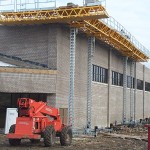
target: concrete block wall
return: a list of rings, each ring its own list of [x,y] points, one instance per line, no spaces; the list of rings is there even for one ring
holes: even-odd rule
[[[142,119],[143,117],[143,104],[144,106],[143,101],[143,90],[141,90],[137,89],[136,92],[136,96],[135,111],[135,119],[140,119],[138,118]],[[136,63],[136,73],[137,79],[139,79],[143,81],[143,75],[144,77],[143,70],[143,65],[140,63]],[[145,101],[147,101],[146,98]]]
[[[126,120],[129,121],[130,121],[130,104],[131,100],[130,95],[130,88],[127,88],[127,89],[126,93],[127,92],[126,105],[127,109],[126,114]]]
[[[141,63],[137,63],[136,70],[137,75],[137,79],[143,80],[143,65]]]
[[[49,68],[53,69],[57,69],[57,29],[58,29],[56,24],[51,24],[53,25],[49,25],[48,28],[48,54],[47,58],[48,62],[47,63]]]
[[[57,78],[56,93],[56,97],[57,101],[56,102],[56,106],[60,108],[68,108],[68,104],[69,86],[69,61],[70,57],[69,52],[69,47],[70,43],[69,40],[70,38],[69,29],[60,26],[57,31],[57,72],[58,70]]]
[[[92,91],[92,99],[93,97],[92,102],[92,127],[97,126],[99,127],[103,127],[107,126],[107,106],[108,92],[108,88],[107,84],[104,84],[93,82]],[[112,112],[114,112],[113,110]]]
[[[123,87],[116,86],[112,85],[110,91],[111,91],[109,103],[110,108],[108,109],[110,109],[109,112],[109,116],[110,118],[109,123],[115,123],[116,120],[119,124],[122,120],[123,110]]]
[[[87,37],[82,36],[79,34],[78,33],[76,43],[77,41],[76,50],[76,62],[75,67],[76,71],[75,78],[75,109],[75,115],[76,119],[75,124],[78,128],[84,128],[87,122],[86,118],[87,116],[87,86],[88,70],[87,72],[88,65],[88,61],[87,63],[88,57],[88,41]]]
[[[145,112],[144,113],[144,117],[150,117],[150,107],[149,109],[150,103],[150,92],[146,91],[145,90],[145,95],[144,108]],[[146,67],[145,68],[145,81],[150,83],[150,69]]]
[[[108,91],[108,85],[104,83],[93,82],[92,87],[92,127],[97,126],[101,127],[106,126],[107,122],[107,109]],[[95,46],[95,50],[92,64],[103,67],[104,68],[108,69],[108,52],[107,48],[106,50],[104,44],[97,41],[96,40]],[[106,57],[107,59],[105,59]]]
[[[143,91],[142,90],[138,90],[136,94],[136,98],[137,96],[136,101],[136,105],[135,103],[136,110],[135,119],[137,120],[138,119],[142,119],[143,117]],[[147,100],[146,99],[146,101],[147,101]]]
[[[75,126],[81,128],[86,124],[86,115],[87,85],[87,37],[83,37],[81,34],[77,35],[76,48],[76,59],[75,82]],[[57,66],[58,72],[57,79],[56,106],[62,108],[68,108],[69,82],[69,40],[70,36],[69,33],[69,29],[64,27],[59,27],[57,34]],[[107,119],[108,111],[107,113],[108,108],[107,104],[108,98],[108,84],[93,82],[92,87],[92,126],[98,125],[99,126],[107,126]],[[123,87],[116,86],[112,84],[110,89],[109,110],[109,123],[114,123],[115,121],[122,122],[123,108]],[[108,68],[108,58],[109,48],[105,46],[101,42],[96,41],[96,48],[94,54],[93,64],[106,68]],[[111,70],[121,73],[123,73],[123,56],[117,53],[116,51],[112,50],[111,60]],[[143,108],[142,104],[143,98],[143,91],[137,89],[136,94],[136,119],[140,119],[143,114]],[[126,119],[130,121],[130,88],[127,88],[126,111]],[[137,78],[143,80],[143,68],[141,64],[137,62]],[[128,58],[127,71],[127,75],[131,76],[130,75],[130,68],[131,62]],[[145,103],[148,103],[147,96],[145,96]],[[134,65],[133,67],[133,78],[134,76]],[[147,114],[150,113],[146,108]],[[134,95],[134,89],[133,91],[133,97]]]
[[[110,123],[114,123],[115,121],[122,122],[123,108],[123,87],[115,86],[116,85],[111,85],[110,89],[109,110],[109,121]],[[115,71],[121,73],[123,73],[123,56],[119,55],[116,51],[112,50],[111,57],[111,71]],[[96,65],[100,65],[102,67],[108,68],[107,64],[108,58],[105,54],[105,53],[109,51],[109,48],[105,47],[102,51],[102,48],[98,48],[99,52],[97,51],[95,51],[95,55],[93,63]],[[137,88],[136,93],[135,112],[135,119],[139,119],[143,118],[143,90],[138,90]],[[126,118],[128,122],[130,119],[130,88],[127,88],[126,107]],[[149,103],[149,92],[145,92],[144,107],[144,111],[145,117],[148,117],[150,115],[150,111],[147,106]],[[107,96],[108,92],[106,89],[107,93],[105,94],[101,94],[103,95],[99,96],[99,92],[96,92],[94,93],[93,97],[93,101],[95,101],[98,103],[96,100],[96,97],[101,97],[102,102],[103,106],[100,107],[102,107],[106,106],[105,102],[107,101]],[[137,75],[137,79],[143,80],[143,65],[140,63],[136,63],[137,65],[136,73]],[[103,83],[93,83],[93,87],[94,91],[96,91],[96,89],[101,88],[105,89],[105,86],[103,86]],[[131,61],[132,60],[128,59],[127,68],[127,75],[130,76],[131,65]],[[145,71],[146,75],[145,77],[145,81],[149,82],[150,80],[148,73],[150,69],[146,68]],[[99,121],[99,124],[107,126],[106,125],[105,119],[100,123]],[[135,76],[134,71],[135,73],[135,67],[133,63],[133,74],[132,72],[133,77]],[[99,106],[99,111],[96,112],[100,113],[103,112],[103,111]],[[133,88],[133,96],[134,98],[134,93],[135,91]],[[106,116],[107,112],[106,114],[102,114],[105,116]]]
[[[107,47],[103,46],[105,45],[101,43],[97,41],[96,40],[95,46],[95,50],[94,55],[93,64],[100,66],[104,66],[103,67],[108,69],[108,49],[105,48]]]
[[[56,107],[56,93],[49,93],[51,94],[47,94],[47,103],[49,106]]]
[[[50,68],[57,69],[57,75],[44,75],[40,74],[38,75],[28,74],[6,73],[0,73],[0,83],[1,81],[0,90],[2,92],[30,92],[40,92],[49,93],[47,99],[49,104],[55,106],[59,108],[68,108],[69,84],[69,66],[70,54],[69,56],[70,38],[69,28],[62,25],[40,25],[38,26],[30,26],[12,27],[0,26],[0,52],[9,55],[13,55],[25,59],[41,63],[47,64]],[[100,83],[93,82],[92,87],[92,126],[98,125],[99,126],[107,126],[107,120],[109,120],[109,123],[114,123],[115,121],[122,122],[123,104],[123,87],[116,86],[112,85],[110,87],[109,110],[109,116],[108,113],[108,84]],[[77,36],[76,45],[75,89],[75,97],[74,101],[75,111],[75,126],[78,128],[82,128],[86,125],[87,101],[87,57],[88,41],[87,37],[79,33]],[[100,42],[96,41],[96,48],[93,60],[93,64],[106,68],[108,68],[108,61],[109,47],[104,45]],[[123,73],[123,58],[116,51],[112,50],[111,57],[111,70],[121,73]],[[143,114],[143,90],[136,90],[136,119],[142,118]],[[145,92],[145,110],[145,117],[149,116],[150,112],[148,107],[150,102],[149,96],[149,92]],[[143,65],[137,62],[137,79],[143,80]],[[129,119],[130,115],[130,89],[127,89],[127,107],[126,111],[127,119]],[[145,73],[146,71],[145,81],[150,82],[149,74],[150,70],[146,68]],[[130,75],[130,63],[128,63],[127,74]]]
[[[112,60],[111,65],[111,70],[114,71],[118,72],[123,74],[123,57],[119,55],[117,51],[114,51],[112,48],[112,52],[111,55],[112,53],[111,58],[111,62]],[[107,57],[106,59],[108,59]]]
[[[145,112],[144,110],[144,115],[145,119],[147,116],[149,119],[150,115],[150,106],[149,108],[150,104],[150,93],[149,92],[145,92],[145,97],[144,108]]]
[[[24,60],[28,60],[39,63],[48,65],[50,69],[56,69],[56,61],[57,63],[56,54],[57,56],[56,51],[57,46],[56,43],[56,33],[55,35],[56,29],[56,25],[35,25],[33,26],[0,26],[0,53],[7,55],[14,56],[18,57]]]
[[[34,74],[16,73],[8,73],[0,72],[0,92],[17,93],[56,93],[56,75],[50,75],[38,74]]]
[[[76,52],[75,57],[76,55],[75,72],[75,91],[74,95],[75,95],[74,99],[74,103],[75,111],[74,109],[75,119],[75,127],[78,128],[83,128],[86,124],[86,120],[87,92],[87,38],[77,35],[76,42]],[[57,107],[62,108],[68,108],[69,88],[69,79],[70,59],[70,33],[69,28],[63,27],[63,26],[58,29],[57,37],[58,41],[57,46],[57,72],[58,70],[57,78],[57,82],[56,97],[57,101],[56,103]]]
[[[145,68],[145,81],[149,82],[150,84],[150,69],[146,67]]]

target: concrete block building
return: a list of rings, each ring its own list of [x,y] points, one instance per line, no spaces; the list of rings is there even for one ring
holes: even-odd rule
[[[9,107],[16,107],[17,98],[22,97],[30,97],[37,100],[47,101],[49,105],[59,108],[64,122],[67,121],[69,85],[69,54],[70,28],[60,24],[50,25],[26,26],[13,27],[0,26],[0,60],[4,63],[10,64],[13,66],[0,66],[0,97],[1,111],[4,113],[0,113],[1,117],[1,128],[4,127],[6,108]],[[110,123],[114,123],[115,121],[122,122],[123,108],[123,68],[124,56],[120,55],[116,50],[100,41],[96,40],[95,45],[95,50],[93,54],[92,69],[93,69],[92,82],[92,126],[99,126],[104,127],[109,126]],[[149,117],[150,111],[148,106],[150,102],[149,96],[150,86],[150,80],[149,76],[150,70],[140,63],[136,62],[133,63],[130,59],[127,60],[127,90],[126,107],[124,111],[126,112],[126,119],[130,121],[131,113],[133,110],[135,119]],[[75,127],[82,128],[86,125],[87,109],[88,61],[88,38],[82,33],[77,34],[76,43],[75,78],[74,110],[75,120]],[[132,75],[134,83],[131,86],[131,63],[134,67]],[[131,92],[134,99],[133,106],[131,102]],[[132,111],[132,107],[134,107]]]
[[[26,25],[10,26],[1,25],[0,28],[0,104],[0,128],[4,128],[5,124],[6,108],[16,107],[17,98],[24,97],[28,97],[39,101],[41,100],[46,102],[50,105],[59,108],[62,119],[64,123],[68,123],[68,116],[72,115],[74,128],[83,129],[89,122],[92,128],[95,126],[102,127],[110,126],[110,123],[131,121],[149,117],[150,115],[149,105],[150,101],[150,78],[149,76],[150,70],[139,62],[132,58],[124,55],[113,46],[97,38],[93,38],[80,31],[77,33],[73,31],[75,39],[74,38],[75,47],[71,47],[72,42],[71,40],[71,29],[67,24],[54,23],[52,24]],[[73,90],[73,102],[71,108],[73,108],[72,114],[69,114],[69,100]],[[71,58],[74,62],[73,71],[73,83],[70,82],[71,69]],[[74,55],[70,55],[72,49],[74,49]],[[90,47],[92,47],[92,51],[89,52]]]

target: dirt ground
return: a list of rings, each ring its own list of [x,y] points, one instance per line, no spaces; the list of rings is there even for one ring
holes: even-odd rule
[[[17,147],[13,147],[9,145],[8,141],[5,137],[5,135],[0,134],[0,150],[37,150],[35,149],[44,150],[50,149],[53,150],[147,150],[147,141],[145,140],[133,139],[131,138],[130,140],[130,137],[127,140],[124,136],[123,138],[117,137],[114,135],[120,135],[118,136],[125,135],[132,136],[140,137],[147,136],[147,131],[139,130],[141,131],[135,129],[123,128],[123,130],[113,131],[113,133],[101,133],[96,137],[83,137],[73,138],[73,140],[72,145],[67,147],[63,146],[60,146],[59,139],[57,139],[55,146],[50,148],[44,147],[44,145],[42,141],[41,142],[37,144],[33,144],[28,140],[22,140],[22,141],[21,145]],[[132,130],[133,132],[133,133],[131,132]],[[140,134],[137,133],[139,132]]]

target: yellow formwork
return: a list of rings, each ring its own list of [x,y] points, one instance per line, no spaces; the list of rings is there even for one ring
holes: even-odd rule
[[[52,10],[38,10],[34,11],[16,12],[4,12],[0,13],[0,24],[9,25],[13,25],[28,24],[32,24],[51,23],[67,23],[73,21],[78,21],[92,19],[108,18],[108,15],[105,9],[105,8],[100,5],[98,6],[91,6],[79,7],[75,7],[69,8],[71,7],[60,8]]]
[[[105,18],[109,17],[104,7],[100,5],[98,6],[94,6],[74,7],[62,7],[57,9],[51,10],[38,10],[34,11],[18,12],[4,12],[0,13],[0,24],[7,25],[16,25],[33,24],[54,23],[63,23],[71,25],[73,27],[79,28],[79,30],[85,33],[89,36],[94,36],[98,39],[104,42],[118,50],[119,52],[135,61],[146,61],[150,58],[146,54],[136,47],[131,41],[116,30],[113,29],[99,19]]]
[[[125,56],[126,56],[136,61],[147,61],[149,58],[149,56],[148,56],[135,47],[130,41],[130,39],[128,39],[122,35],[121,34],[121,33],[116,30],[113,29],[108,26],[100,20],[96,19],[93,19],[91,20],[77,21],[71,24],[72,27],[74,27],[78,28],[83,32],[90,36],[94,36],[98,39],[110,45],[116,49]]]

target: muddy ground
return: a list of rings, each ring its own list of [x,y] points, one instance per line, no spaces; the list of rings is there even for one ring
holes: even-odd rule
[[[101,132],[97,137],[92,137],[88,136],[80,137],[73,138],[73,140],[72,145],[67,147],[63,146],[60,146],[59,139],[57,139],[55,146],[50,148],[44,147],[43,141],[37,144],[33,144],[28,140],[22,140],[22,141],[21,145],[17,147],[13,147],[9,145],[8,141],[2,133],[0,136],[0,150],[37,150],[35,149],[44,150],[50,149],[53,150],[147,150],[147,130],[144,129],[146,128],[140,127],[133,128],[123,127],[119,128],[112,132],[113,133],[104,132],[106,133]]]

